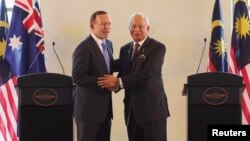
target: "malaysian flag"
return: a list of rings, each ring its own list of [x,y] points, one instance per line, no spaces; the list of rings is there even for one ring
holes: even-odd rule
[[[17,132],[18,114],[18,95],[15,90],[16,78],[17,77],[31,73],[46,72],[44,57],[44,36],[42,27],[41,16],[37,0],[15,0],[11,22],[8,33],[6,39],[6,47],[4,51],[3,57],[6,61],[8,68],[0,72],[5,75],[7,79],[1,87],[0,92],[0,141],[18,141]]]
[[[250,24],[248,11],[247,6],[247,1],[245,0],[236,0],[234,7],[233,28],[231,42],[231,47],[230,54],[232,70],[234,74],[237,74],[243,77],[244,84],[246,85],[246,88],[243,93],[242,102],[242,124],[250,124],[250,79],[249,81],[250,68]]]
[[[216,0],[215,3],[213,11],[212,22],[212,31],[210,44],[209,51],[209,58],[208,71],[211,72],[228,72],[229,70],[229,66],[227,58],[227,53],[225,41],[224,36],[224,26],[223,24],[221,10],[220,5],[220,1],[218,0]]]

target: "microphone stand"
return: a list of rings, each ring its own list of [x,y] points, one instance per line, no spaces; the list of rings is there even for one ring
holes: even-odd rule
[[[206,43],[207,39],[205,37],[204,40],[204,45],[202,53],[199,64],[197,70],[196,74],[197,72],[197,75],[200,67],[200,66],[203,56],[206,45]]]
[[[52,43],[53,49],[53,50],[58,60],[63,71],[64,76],[65,75],[64,68],[59,58],[55,49],[55,42]]]

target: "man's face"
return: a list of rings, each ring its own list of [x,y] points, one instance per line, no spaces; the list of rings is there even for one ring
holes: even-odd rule
[[[147,25],[147,24],[143,18],[144,17],[139,16],[135,16],[132,20],[130,24],[129,30],[130,28],[130,33],[132,37],[135,42],[139,42],[143,40],[147,35],[149,30],[149,25]]]
[[[111,25],[111,21],[110,16],[106,14],[101,14],[103,15],[98,15],[97,14],[96,19],[91,25],[91,29],[93,34],[97,37],[102,40],[108,38],[108,35],[110,31]]]

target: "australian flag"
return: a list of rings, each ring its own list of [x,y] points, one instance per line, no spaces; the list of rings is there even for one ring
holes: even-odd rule
[[[209,71],[214,72],[228,72],[229,70],[229,66],[227,58],[227,54],[226,45],[224,38],[224,28],[220,6],[220,2],[221,1],[217,0],[215,2],[212,19],[212,31],[210,44],[209,53],[209,68],[208,66]]]
[[[46,69],[44,57],[44,52],[45,48],[44,45],[44,36],[41,19],[41,15],[38,2],[37,0],[15,0],[15,4],[14,6],[12,18],[9,30],[9,33],[7,37],[6,58],[8,61],[14,74],[18,77],[26,74],[33,73],[46,72]]]

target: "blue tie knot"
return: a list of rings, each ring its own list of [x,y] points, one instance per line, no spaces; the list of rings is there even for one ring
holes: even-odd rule
[[[103,43],[101,44],[103,49],[106,48],[106,43],[105,42],[101,42]]]

